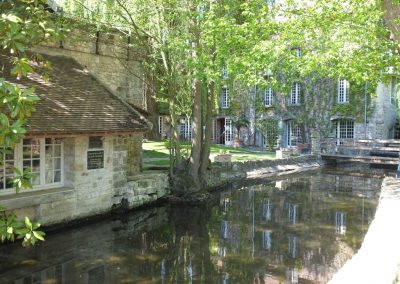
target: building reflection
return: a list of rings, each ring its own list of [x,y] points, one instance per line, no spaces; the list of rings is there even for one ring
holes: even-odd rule
[[[289,234],[288,240],[289,256],[294,259],[296,258],[297,248],[297,238],[296,236],[291,234],[290,236]]]
[[[229,232],[229,228],[228,225],[229,224],[227,220],[222,220],[221,223],[221,238],[224,239],[228,239]]]
[[[262,212],[262,216],[263,220],[267,221],[271,221],[272,219],[272,212],[273,206],[270,200],[271,199],[268,199],[263,201]]]
[[[264,230],[263,233],[262,237],[263,237],[262,241],[262,245],[263,249],[268,250],[272,249],[271,248],[272,242],[271,237],[272,231],[270,230]]]
[[[298,211],[298,205],[290,203],[288,205],[288,218],[289,224],[294,225],[297,223]]]
[[[335,212],[335,218],[336,234],[341,235],[345,235],[346,233],[346,214],[343,212]]]

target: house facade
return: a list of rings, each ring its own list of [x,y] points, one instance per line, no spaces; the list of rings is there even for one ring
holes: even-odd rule
[[[100,45],[99,41],[92,46],[87,42],[80,42],[72,37],[70,45],[67,41],[54,44],[48,43],[35,47],[34,51],[43,54],[45,59],[53,63],[49,82],[44,82],[39,66],[30,61],[35,71],[20,80],[10,75],[9,57],[1,55],[2,76],[8,81],[17,84],[22,88],[33,87],[40,98],[26,126],[27,133],[16,147],[3,154],[0,172],[0,204],[20,216],[28,216],[49,225],[104,213],[123,204],[124,208],[132,208],[154,201],[168,193],[168,179],[166,174],[147,174],[141,172],[142,162],[142,142],[144,135],[152,125],[145,116],[145,102],[142,78],[133,80],[125,70],[130,67],[136,74],[142,71],[140,61],[136,60],[121,61],[115,51],[120,46],[109,41],[107,45],[116,46],[113,50]],[[32,189],[23,190],[16,194],[11,182],[13,168],[28,169],[33,173]]]
[[[221,86],[220,107],[214,123],[214,143],[232,145],[234,137],[240,137],[240,145],[252,145],[262,147],[268,146],[286,148],[295,148],[299,145],[311,144],[311,130],[317,130],[323,138],[335,138],[338,144],[351,143],[355,140],[364,139],[400,139],[399,124],[397,117],[397,101],[398,93],[396,76],[388,74],[387,81],[379,83],[375,86],[358,85],[348,81],[344,78],[330,79],[326,78],[316,79],[307,78],[290,82],[288,90],[284,92],[275,90],[266,83],[263,87],[254,86],[246,90],[236,90],[236,94],[231,94],[224,85]],[[250,123],[248,127],[242,128],[239,136],[233,123],[237,117],[238,110],[232,111],[237,115],[232,117],[231,102],[235,100],[235,108],[240,104],[240,113],[244,114]],[[267,138],[269,134],[276,136],[272,141]],[[276,127],[280,128],[278,133],[272,129]],[[367,93],[365,87],[370,88]],[[259,126],[264,123],[263,127]]]

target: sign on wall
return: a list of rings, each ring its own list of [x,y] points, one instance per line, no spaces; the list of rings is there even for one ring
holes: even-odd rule
[[[97,169],[104,168],[104,150],[93,150],[87,152],[87,168],[88,170],[93,169]]]

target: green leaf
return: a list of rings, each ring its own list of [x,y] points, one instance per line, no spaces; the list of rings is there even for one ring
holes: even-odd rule
[[[38,239],[42,241],[44,241],[44,239],[43,234],[45,233],[38,231],[33,231],[33,235]]]
[[[26,227],[30,229],[32,229],[32,224],[28,217],[26,215],[25,220],[24,222]]]

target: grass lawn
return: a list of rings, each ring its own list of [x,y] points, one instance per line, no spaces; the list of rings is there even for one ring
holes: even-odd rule
[[[232,161],[243,161],[256,160],[275,159],[275,152],[271,152],[263,150],[256,150],[250,149],[229,147],[224,145],[216,144],[212,144],[210,157],[212,161],[215,155],[222,153],[228,153],[232,154]],[[167,148],[165,142],[160,142],[148,141],[143,143],[144,156],[143,156],[145,164],[158,165],[169,165],[168,161],[169,157],[169,152]],[[181,144],[182,150],[183,155],[188,155],[190,150],[190,143],[185,142]]]

